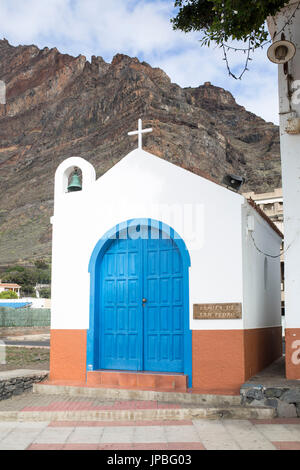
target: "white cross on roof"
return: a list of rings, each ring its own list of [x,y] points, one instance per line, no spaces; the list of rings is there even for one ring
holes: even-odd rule
[[[153,130],[152,128],[144,129],[143,131],[142,126],[142,120],[140,119],[138,119],[138,129],[139,130],[135,131],[128,132],[128,135],[138,135],[138,148],[141,149],[142,149],[142,134],[152,132]]]

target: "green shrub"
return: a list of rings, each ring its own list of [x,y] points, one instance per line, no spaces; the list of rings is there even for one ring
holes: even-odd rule
[[[43,288],[39,290],[39,294],[41,298],[51,298],[51,289],[50,287],[48,288]]]
[[[21,289],[21,295],[24,297],[36,297],[36,292],[34,286],[30,285],[23,285]]]
[[[34,261],[34,264],[37,269],[41,269],[42,270],[47,269],[49,268],[49,264],[47,262],[42,259]]]
[[[15,282],[20,284],[29,285],[34,285],[37,283],[47,283],[51,281],[51,268],[49,265],[43,268],[39,267],[28,267],[24,268],[15,266],[5,273],[2,277],[2,282]]]
[[[0,299],[18,299],[18,296],[16,292],[10,291],[4,291],[0,293]]]
[[[25,271],[25,267],[23,266],[15,265],[17,266],[11,266],[6,269],[6,272],[9,273],[14,271],[19,272],[23,272]]]

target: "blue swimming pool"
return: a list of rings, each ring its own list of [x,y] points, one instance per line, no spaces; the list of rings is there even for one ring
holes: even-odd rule
[[[14,309],[28,307],[32,304],[29,302],[0,302],[0,309],[1,307],[10,308],[16,308]]]

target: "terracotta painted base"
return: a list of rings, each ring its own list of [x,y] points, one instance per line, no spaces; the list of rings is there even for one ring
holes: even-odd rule
[[[196,330],[192,331],[193,383],[193,391],[200,393],[223,394],[239,394],[240,386],[250,377],[254,375],[281,356],[281,348],[282,340],[280,327],[246,330],[230,330],[212,331]],[[186,391],[186,376],[178,374],[162,374],[101,371],[86,372],[87,330],[51,330],[50,359],[50,382],[80,383],[92,386],[141,389]],[[291,378],[299,378],[299,372],[300,366],[294,365],[290,361],[288,370]],[[290,336],[294,340],[299,341],[299,355],[300,353],[300,330],[294,331],[295,336]],[[288,341],[288,348],[292,347]]]
[[[292,380],[300,380],[300,328],[291,329],[293,328],[287,328],[285,331],[286,351],[285,355],[286,359],[286,378]]]
[[[156,373],[138,372],[139,373],[131,372],[109,371],[89,371],[87,374],[87,386],[97,386],[105,388],[113,388],[136,389],[143,390],[166,391],[187,392],[187,376],[179,374]]]
[[[87,330],[51,330],[50,335],[50,371],[49,380],[51,381],[64,380],[62,381],[82,382],[86,382],[86,361],[87,339]]]
[[[203,393],[223,394],[239,394],[241,385],[250,377],[254,375],[281,356],[282,350],[281,326],[272,328],[266,328],[246,330],[193,330],[193,389],[197,389]]]
[[[256,374],[265,368],[277,359],[282,356],[282,327],[274,327],[272,328],[250,329],[244,331],[244,340],[245,362],[245,380]]]

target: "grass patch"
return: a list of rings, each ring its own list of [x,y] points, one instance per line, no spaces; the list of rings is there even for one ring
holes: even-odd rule
[[[11,346],[6,348],[6,364],[0,366],[0,370],[19,369],[43,369],[47,370],[49,367],[49,360],[50,350],[43,348],[33,348],[11,347]]]

